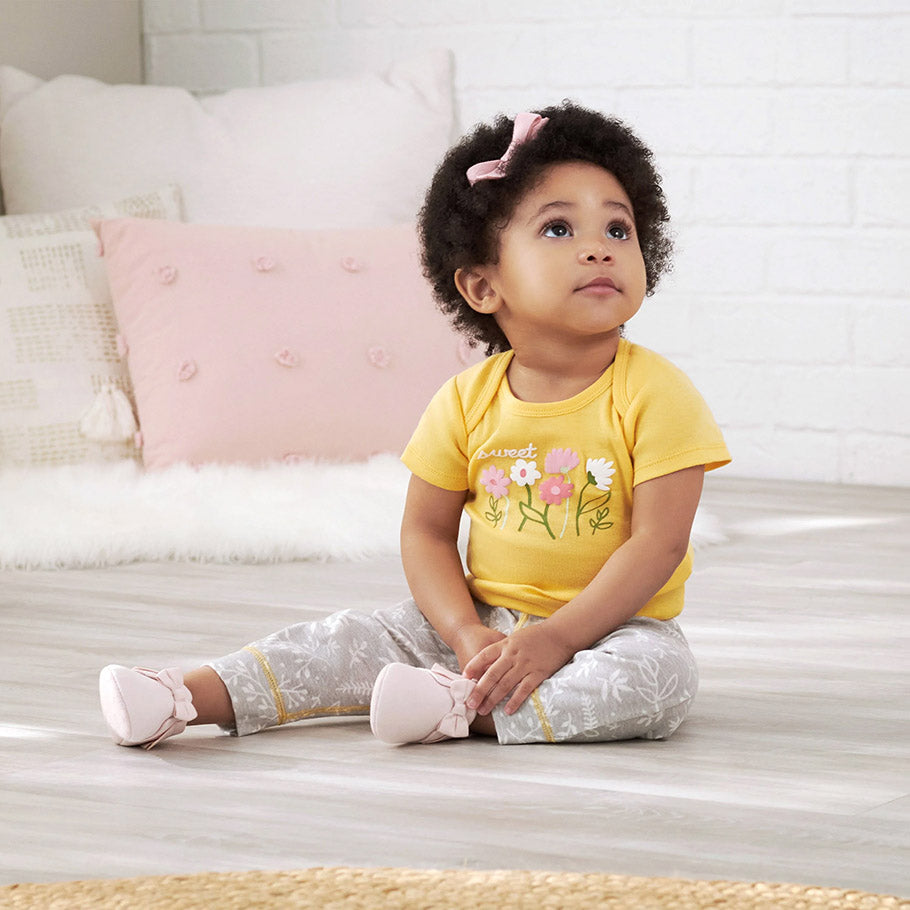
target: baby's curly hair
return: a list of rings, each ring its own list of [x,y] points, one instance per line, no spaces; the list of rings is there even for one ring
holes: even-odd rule
[[[661,275],[671,268],[672,241],[668,225],[669,217],[660,177],[652,162],[653,154],[624,123],[568,101],[536,112],[549,119],[533,140],[523,143],[511,154],[505,179],[485,180],[469,186],[465,171],[474,164],[499,158],[510,144],[514,120],[501,114],[491,125],[482,124],[450,150],[435,173],[418,220],[424,274],[431,283],[439,308],[451,317],[454,327],[475,344],[484,344],[488,355],[511,347],[492,315],[478,313],[465,302],[454,283],[455,271],[498,262],[499,232],[506,227],[523,196],[541,180],[547,167],[555,163],[573,161],[594,163],[612,173],[624,188],[632,203],[638,236],[646,270],[646,293],[651,296]]]

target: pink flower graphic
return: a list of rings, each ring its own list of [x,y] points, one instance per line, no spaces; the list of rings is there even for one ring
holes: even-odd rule
[[[481,473],[480,482],[489,494],[496,497],[497,499],[507,495],[511,479],[505,476],[505,471],[495,467],[490,466]]]
[[[522,486],[530,486],[543,475],[537,470],[536,461],[527,461],[523,459],[517,459],[513,465],[510,472],[511,480]]]
[[[569,498],[572,494],[574,490],[574,485],[566,480],[561,475],[552,476],[541,482],[538,489],[541,500],[550,505],[558,505]]]
[[[545,470],[550,474],[567,474],[581,463],[579,455],[570,449],[557,448],[548,453],[545,459]]]

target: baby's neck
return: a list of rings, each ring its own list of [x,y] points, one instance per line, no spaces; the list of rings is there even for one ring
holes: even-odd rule
[[[558,351],[544,349],[537,351],[515,349],[513,358],[508,368],[507,375],[511,391],[519,400],[542,403],[561,401],[571,398],[588,388],[600,378],[615,358],[619,340],[618,335],[610,345],[597,347],[587,352],[573,351],[564,355]]]

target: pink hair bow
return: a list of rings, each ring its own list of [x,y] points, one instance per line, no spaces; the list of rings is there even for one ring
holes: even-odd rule
[[[470,167],[465,173],[471,186],[482,180],[499,179],[505,176],[507,164],[517,148],[526,142],[532,140],[543,126],[548,122],[548,118],[541,117],[538,113],[524,112],[517,115],[514,122],[512,139],[506,151],[500,159],[478,163]]]

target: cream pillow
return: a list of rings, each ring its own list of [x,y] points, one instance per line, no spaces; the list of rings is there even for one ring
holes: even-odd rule
[[[98,241],[89,224],[93,219],[122,216],[178,220],[181,213],[179,190],[172,186],[156,192],[139,194],[114,203],[88,206],[56,213],[0,217],[0,467],[71,463],[88,460],[136,457],[132,439],[100,441],[87,438],[79,427],[96,402],[112,401],[114,391],[121,407],[132,397],[128,378],[117,349],[115,320],[103,261],[98,254]]]
[[[453,109],[450,53],[439,50],[399,63],[386,74],[241,89],[199,99],[179,87],[108,85],[89,78],[62,76],[46,82],[9,67],[0,67],[0,173],[6,210],[12,213],[51,210],[173,182],[182,188],[186,221],[275,227],[322,228],[388,225],[413,221],[434,169],[453,136]]]

